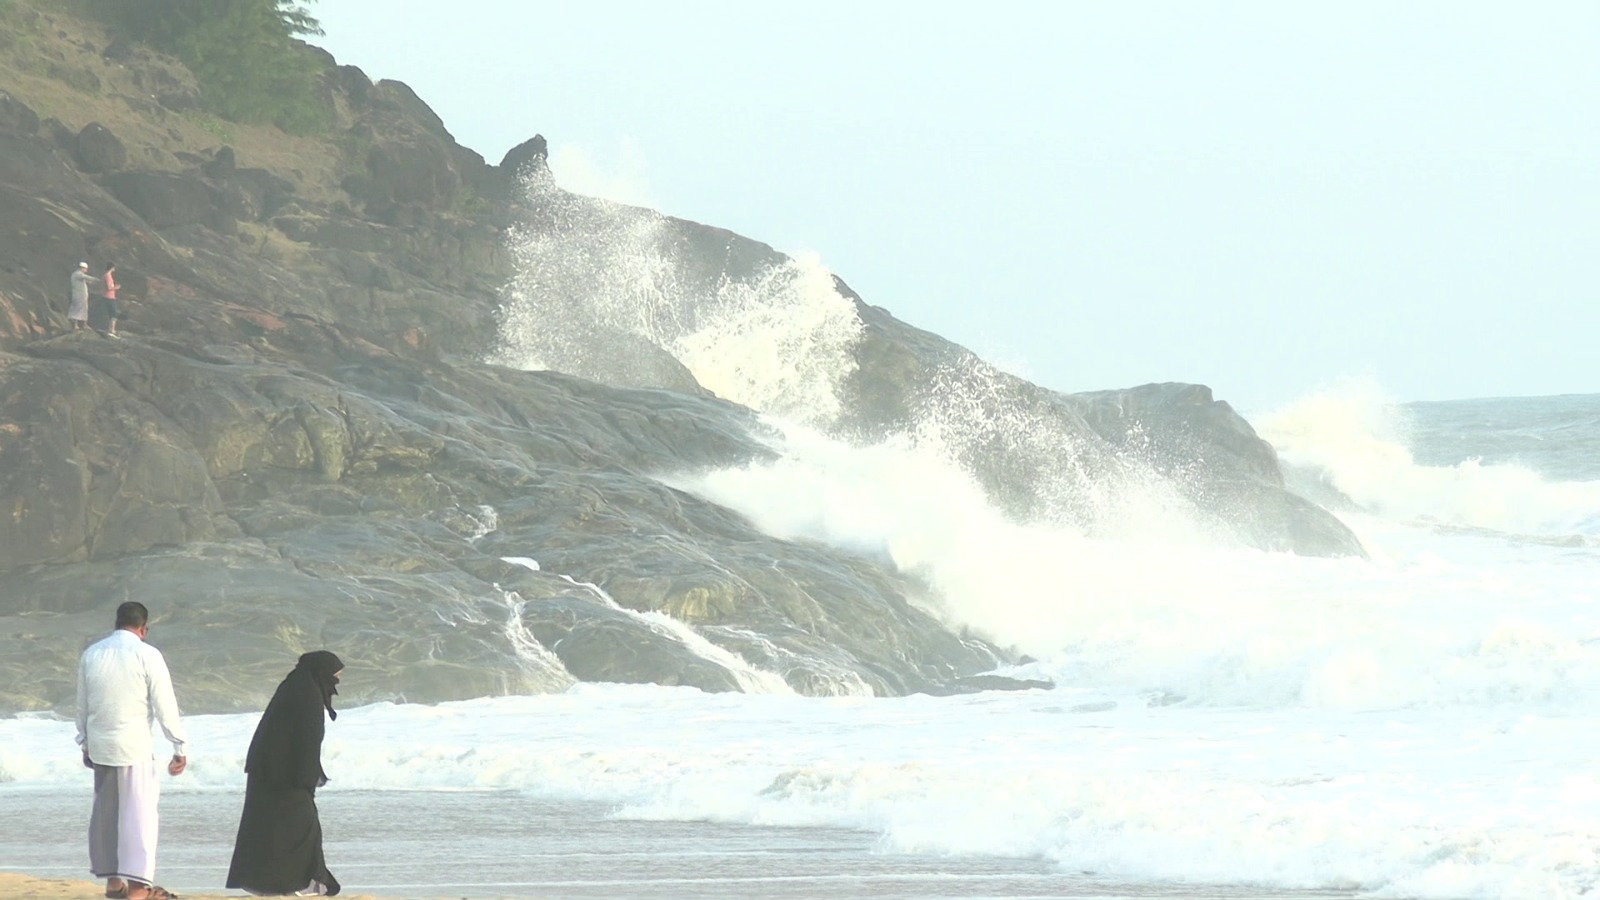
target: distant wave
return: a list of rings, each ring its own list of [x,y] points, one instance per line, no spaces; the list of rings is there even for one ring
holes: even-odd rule
[[[1274,445],[1286,467],[1296,470],[1308,493],[1316,494],[1318,483],[1338,493],[1314,498],[1333,505],[1342,500],[1365,512],[1389,520],[1426,523],[1548,538],[1600,534],[1600,481],[1550,481],[1528,467],[1512,463],[1485,463],[1473,457],[1453,465],[1419,465],[1412,445],[1414,428],[1407,411],[1368,382],[1354,382],[1306,396],[1253,422],[1261,436]]]

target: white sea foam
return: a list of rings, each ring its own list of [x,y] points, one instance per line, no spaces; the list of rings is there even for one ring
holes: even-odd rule
[[[565,667],[558,656],[544,646],[524,623],[523,616],[526,602],[517,592],[500,589],[496,587],[500,591],[506,610],[504,633],[518,660],[524,668],[533,672],[542,672],[550,670],[565,672]]]
[[[1324,560],[1238,550],[1090,539],[1068,529],[1015,524],[994,510],[976,484],[936,456],[893,443],[854,448],[801,429],[790,429],[776,460],[678,478],[677,486],[745,513],[767,534],[818,541],[879,558],[926,581],[932,589],[924,602],[951,622],[1045,660],[1033,672],[1073,684],[1128,688],[1182,696],[1195,703],[1267,707],[1394,708],[1409,706],[1587,702],[1600,680],[1600,660],[1587,642],[1600,638],[1600,622],[1572,619],[1572,591],[1600,597],[1600,576],[1591,553],[1574,560],[1463,535],[1446,546],[1461,557],[1449,559],[1405,529],[1375,521],[1364,524],[1384,558]]]
[[[1574,482],[1551,481],[1526,466],[1509,463],[1487,464],[1471,458],[1451,466],[1418,465],[1408,443],[1409,424],[1406,411],[1369,382],[1352,382],[1310,395],[1256,420],[1259,433],[1276,447],[1285,463],[1314,470],[1359,508],[1386,518],[1484,528],[1515,534],[1536,535],[1600,534],[1600,481]]]
[[[632,610],[617,603],[613,597],[597,584],[577,580],[567,575],[557,575],[564,581],[583,590],[608,608],[618,611],[640,622],[653,631],[677,641],[694,654],[727,670],[744,692],[770,694],[794,694],[793,689],[777,674],[759,669],[739,655],[713,644],[689,625],[661,612]]]
[[[749,283],[725,281],[705,305],[698,328],[672,337],[670,348],[703,386],[724,398],[796,421],[827,424],[840,414],[839,387],[855,367],[850,351],[862,329],[852,304],[836,290],[832,276],[814,255],[804,255],[771,269]]]
[[[330,728],[324,755],[332,790],[519,790],[546,797],[603,801],[624,817],[806,826],[842,825],[878,831],[885,851],[1049,857],[1063,867],[1131,879],[1367,888],[1379,895],[1427,898],[1563,898],[1600,883],[1600,787],[1589,768],[1593,718],[1450,711],[1410,714],[1305,710],[1264,718],[1250,711],[1148,706],[1140,695],[1082,690],[944,698],[861,699],[700,693],[689,689],[584,685],[560,695],[492,699],[428,707],[379,705],[346,710]],[[15,779],[0,790],[87,791],[65,720],[0,719],[0,769]],[[236,790],[254,715],[192,717],[192,769],[166,790]]]

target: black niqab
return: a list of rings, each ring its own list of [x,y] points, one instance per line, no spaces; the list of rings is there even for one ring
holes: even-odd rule
[[[263,713],[246,755],[247,793],[226,886],[270,894],[290,894],[305,888],[312,879],[326,885],[330,894],[339,892],[339,884],[326,867],[322,850],[322,833],[314,798],[315,790],[328,782],[320,761],[325,729],[324,711],[330,720],[336,718],[332,703],[342,662],[330,651],[316,651],[301,656],[296,667],[283,679]]]
[[[280,684],[258,724],[246,757],[245,771],[269,783],[284,787],[320,787],[328,781],[320,763],[320,751],[325,731],[324,710],[333,718],[332,695],[337,692],[335,674],[344,667],[338,657],[329,651],[315,651],[301,656],[297,665]]]
[[[337,675],[343,668],[343,664],[337,656],[329,651],[322,650],[305,653],[299,658],[296,671],[307,670],[321,692],[322,703],[328,714],[330,720],[337,720],[337,715],[332,704],[332,697],[337,694]]]

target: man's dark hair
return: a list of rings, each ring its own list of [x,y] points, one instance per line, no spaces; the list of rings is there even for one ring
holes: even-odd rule
[[[131,629],[145,626],[148,620],[148,610],[142,603],[135,601],[126,601],[117,607],[115,627],[119,629],[127,628]]]

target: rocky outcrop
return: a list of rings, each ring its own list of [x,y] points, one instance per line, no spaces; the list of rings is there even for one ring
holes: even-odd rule
[[[1354,533],[1329,512],[1287,490],[1275,450],[1226,402],[1215,400],[1209,387],[1171,383],[1072,395],[1082,405],[1084,421],[1118,453],[1141,462],[1175,486],[1196,506],[1249,545],[1263,549],[1321,556],[1366,555]]]
[[[746,411],[706,397],[610,389],[566,377],[403,360],[320,325],[290,320],[269,331],[274,349],[194,348],[164,338],[116,345],[94,336],[62,336],[1,358],[0,496],[8,498],[0,538],[7,616],[27,628],[41,618],[54,623],[19,655],[0,655],[16,703],[69,703],[72,644],[122,598],[159,598],[161,643],[184,666],[229,673],[226,681],[192,675],[186,693],[196,708],[248,708],[261,702],[288,648],[337,645],[367,681],[366,695],[426,701],[559,687],[572,677],[689,684],[713,691],[740,688],[737,671],[661,626],[666,617],[712,629],[695,635],[701,647],[737,646],[757,633],[774,672],[793,672],[797,689],[818,691],[865,684],[885,694],[924,688],[995,664],[1002,654],[954,637],[910,602],[918,587],[837,552],[770,539],[722,509],[663,487],[650,473],[737,463],[761,455]],[[317,374],[286,368],[277,355],[291,348],[295,359],[323,358]],[[639,534],[692,536],[692,540],[639,543]],[[537,555],[541,572],[502,560]],[[69,603],[58,595],[72,579],[80,579]]]
[[[534,137],[510,149],[504,156],[499,166],[500,170],[515,176],[533,175],[537,176],[548,172],[548,149],[546,140],[541,134]]]
[[[548,183],[545,140],[533,137],[493,166],[455,143],[435,114],[405,86],[334,66],[323,84],[334,125],[327,140],[271,149],[246,141],[167,146],[193,80],[178,65],[138,48],[119,47],[97,76],[94,54],[60,55],[97,79],[106,111],[120,89],[127,113],[93,128],[38,118],[22,95],[0,94],[0,628],[20,638],[0,645],[0,711],[70,705],[75,655],[125,598],[145,600],[156,614],[151,637],[169,656],[189,711],[259,709],[295,653],[326,646],[347,660],[346,699],[431,701],[563,688],[577,679],[678,683],[706,689],[893,694],[1035,687],[980,675],[1010,655],[932,616],[927,585],[871,556],[767,535],[737,513],[670,487],[676,474],[766,459],[768,436],[752,411],[711,395],[665,347],[620,327],[587,333],[601,361],[585,378],[484,364],[508,311],[500,304],[517,265],[506,234],[582,234],[588,224],[654,222],[651,252],[670,263],[673,289],[700,295],[760,278],[787,258],[733,232],[567,196]],[[1360,552],[1337,520],[1285,490],[1270,448],[1202,387],[1162,385],[1094,395],[1060,395],[997,372],[965,350],[864,303],[840,283],[862,323],[835,433],[870,440],[914,425],[939,428],[969,470],[1013,515],[1062,517],[1094,532],[1109,496],[1146,476],[1172,484],[1191,508],[1250,545],[1308,553]],[[121,342],[66,330],[67,277],[81,259],[117,262],[128,304]],[[545,190],[518,191],[518,177],[531,175]],[[589,301],[576,268],[574,309]]]
[[[1124,514],[1118,497],[1146,495],[1152,482],[1172,489],[1187,505],[1186,514],[1214,532],[1257,548],[1319,556],[1365,555],[1357,536],[1333,515],[1286,489],[1274,449],[1240,416],[1202,385],[1172,384],[1066,395],[1046,390],[989,367],[965,349],[894,319],[885,310],[869,306],[840,282],[840,289],[856,300],[865,329],[853,352],[856,366],[849,379],[846,428],[855,435],[873,439],[931,421],[998,501],[1019,518],[1071,522],[1093,534]]]

